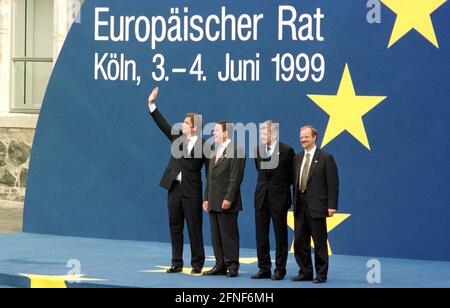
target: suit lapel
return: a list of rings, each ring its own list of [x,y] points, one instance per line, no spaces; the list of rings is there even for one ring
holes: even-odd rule
[[[274,150],[272,154],[272,156],[275,155],[281,155],[280,150],[280,142],[278,141],[276,146],[275,146]]]
[[[299,154],[299,157],[297,161],[297,165],[295,166],[295,170],[296,174],[295,177],[296,185],[295,189],[298,189],[300,182],[300,172],[304,157],[305,153],[304,151]]]
[[[267,154],[267,146],[263,144],[262,143],[259,147],[259,156],[260,160],[264,160],[268,159]]]
[[[211,153],[210,163],[209,166],[210,164],[210,169],[214,169],[215,167],[215,159],[217,151],[213,150],[209,153]]]
[[[280,160],[280,142],[278,141],[275,147],[272,152],[272,156],[268,157],[267,161],[270,162],[270,168],[266,170],[269,174],[270,173],[275,169],[276,169],[279,164]],[[273,156],[277,156],[279,157],[274,160],[276,161],[272,160]],[[278,162],[278,165],[274,164],[274,162]]]
[[[270,157],[268,156],[267,149],[267,145],[263,144],[262,143],[259,147],[259,167],[262,173],[265,174],[269,173],[270,169],[268,168],[261,169],[262,164],[270,161]]]
[[[197,140],[194,145],[191,151],[192,152],[188,154],[190,158],[197,158],[202,156],[197,156],[196,157],[197,152],[199,155],[202,155],[199,153],[202,153],[203,149],[203,143],[201,138],[197,138]]]
[[[186,141],[187,143],[187,138],[184,136],[180,137],[182,138],[181,141],[182,141],[180,145],[179,146],[179,150],[180,150],[182,154],[182,158],[186,158],[188,157],[187,154],[187,146]]]
[[[190,139],[186,138],[183,141],[183,155],[185,158],[189,158],[188,148],[189,140]]]
[[[225,149],[220,158],[218,162],[214,165],[214,169],[218,167],[227,157],[227,154],[230,148],[231,144],[231,142]],[[216,151],[214,157],[214,163],[215,161],[215,157],[217,153]]]
[[[216,168],[226,159],[223,155],[219,160],[214,166],[214,168]]]
[[[308,182],[309,182],[313,174],[316,169],[317,165],[319,161],[320,155],[320,151],[321,150],[317,149],[313,158],[309,172],[308,177]]]

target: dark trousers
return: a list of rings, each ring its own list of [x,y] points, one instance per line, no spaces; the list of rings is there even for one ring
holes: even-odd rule
[[[187,223],[191,249],[191,264],[193,268],[203,268],[205,261],[205,257],[202,225],[203,225],[202,202],[201,197],[197,198],[188,198],[184,196],[181,186],[178,182],[175,182],[168,194],[168,201],[169,219],[172,249],[172,266],[181,267],[183,266],[183,252],[184,236],[183,234],[185,222]]]
[[[300,268],[300,274],[301,274],[307,277],[313,277],[313,267],[311,253],[311,237],[313,238],[315,249],[315,261],[316,277],[318,278],[327,279],[328,269],[329,265],[327,227],[326,218],[315,219],[311,217],[306,196],[307,195],[298,193],[298,199],[297,209],[295,215],[295,238],[294,247],[296,260]]]
[[[209,214],[211,229],[211,237],[216,263],[216,267],[223,269],[225,268],[229,270],[238,270],[240,265],[239,262],[239,253],[240,245],[238,223],[238,213],[224,213],[211,211]]]
[[[262,208],[255,211],[256,227],[257,254],[258,258],[258,265],[261,271],[267,272],[271,271],[272,263],[270,253],[270,240],[269,236],[270,230],[270,223],[272,219],[276,242],[276,272],[285,275],[286,273],[286,265],[288,257],[288,234],[287,219],[288,211],[284,210],[277,212],[271,210],[269,198],[266,197]]]

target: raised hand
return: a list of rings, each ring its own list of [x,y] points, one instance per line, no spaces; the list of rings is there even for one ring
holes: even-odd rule
[[[157,97],[159,92],[159,88],[157,87],[155,88],[154,88],[148,98],[148,105],[149,107],[154,104],[156,103]]]

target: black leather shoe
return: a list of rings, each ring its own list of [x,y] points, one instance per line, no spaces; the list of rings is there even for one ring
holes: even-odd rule
[[[238,270],[229,270],[227,273],[227,277],[230,278],[238,277],[239,275],[239,274]]]
[[[300,275],[292,277],[291,280],[295,282],[312,281],[313,281],[313,278],[311,277],[305,276],[301,274]]]
[[[191,274],[196,275],[202,274],[202,268],[194,268],[191,270]]]
[[[279,272],[276,272],[273,276],[272,274],[271,280],[276,281],[284,280],[285,276],[286,275]]]
[[[179,273],[183,271],[183,267],[175,266],[173,266],[167,270],[167,273]]]
[[[313,283],[315,284],[319,284],[326,283],[327,281],[327,279],[325,278],[317,278],[315,279],[314,279]]]
[[[271,277],[271,272],[269,272],[259,271],[259,272],[252,276],[251,275],[251,279],[270,279]]]
[[[208,276],[214,276],[223,275],[227,275],[227,273],[226,269],[218,268],[219,267],[214,267],[214,268],[210,270],[203,273],[203,275]]]

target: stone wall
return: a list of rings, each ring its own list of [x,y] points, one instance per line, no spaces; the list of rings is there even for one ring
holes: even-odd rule
[[[26,182],[28,171],[30,151],[38,116],[36,115],[10,113],[11,99],[12,101],[11,89],[13,85],[11,78],[11,57],[13,26],[13,16],[12,16],[14,0],[0,0],[0,113],[0,201],[14,201],[19,203],[24,201]],[[77,0],[54,0],[54,24],[53,35],[54,63],[64,43],[66,36],[83,1]]]
[[[31,148],[35,130],[26,128],[0,128],[0,200],[23,202],[25,197],[26,183],[28,172]]]

